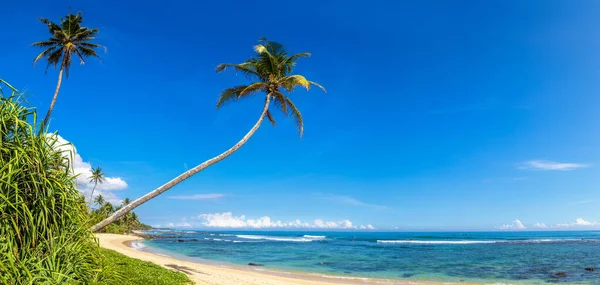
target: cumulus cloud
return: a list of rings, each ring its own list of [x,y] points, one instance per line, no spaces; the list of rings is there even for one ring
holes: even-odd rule
[[[187,222],[182,222],[178,224],[173,224],[169,226],[193,228],[206,227],[210,228],[251,229],[272,229],[276,228],[283,229],[350,229],[373,230],[376,228],[369,224],[357,226],[348,220],[334,221],[328,221],[317,219],[311,222],[306,222],[299,220],[290,221],[286,222],[272,219],[268,216],[264,216],[256,219],[248,218],[244,215],[239,216],[235,216],[230,212],[222,213],[202,214],[191,219]]]
[[[545,229],[549,227],[544,223],[539,223],[539,222],[533,225],[535,226],[532,227],[540,229]]]
[[[47,139],[54,149],[61,151],[63,156],[71,162],[72,169],[73,173],[77,175],[76,181],[78,188],[88,200],[95,183],[89,181],[92,171],[92,167],[90,163],[84,161],[76,149],[75,146],[63,138],[59,135],[49,134]],[[106,176],[103,183],[98,183],[94,192],[94,196],[102,195],[105,200],[113,204],[121,204],[121,199],[111,191],[123,190],[128,187],[127,183],[120,177],[110,177]]]
[[[577,218],[574,222],[568,223],[558,224],[552,227],[555,228],[583,228],[587,227],[600,226],[600,222],[592,222],[585,220],[582,218]]]
[[[519,166],[520,169],[529,170],[549,170],[568,171],[586,167],[590,166],[586,164],[576,163],[564,163],[552,161],[538,160],[531,160],[523,163]]]
[[[222,194],[214,193],[210,193],[208,194],[202,194],[186,195],[172,196],[168,196],[166,197],[172,199],[187,200],[213,200],[222,198],[226,195]]]
[[[510,224],[505,224],[499,227],[499,229],[504,230],[523,230],[527,228],[522,224],[523,223],[519,220],[517,219]]]

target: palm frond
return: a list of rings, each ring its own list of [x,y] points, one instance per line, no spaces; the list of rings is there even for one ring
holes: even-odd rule
[[[245,89],[249,86],[236,86],[234,87],[225,89],[219,96],[217,101],[216,108],[218,109],[230,101],[236,101],[239,97],[240,92]]]
[[[96,36],[99,30],[98,28],[94,28],[90,29],[86,28],[80,28],[73,36],[74,41],[87,40],[95,39]]]
[[[217,72],[221,72],[225,71],[228,67],[233,67],[236,72],[240,72],[247,76],[247,77],[254,76],[259,77],[260,79],[260,75],[254,70],[252,70],[251,63],[249,62],[244,62],[246,63],[236,64],[219,64],[216,69]]]
[[[83,65],[85,64],[85,61],[79,49],[77,48],[74,49],[76,53],[80,60],[80,64]]]
[[[49,41],[42,41],[33,43],[32,46],[41,47],[50,47],[57,46],[57,42],[55,41],[47,40]]]
[[[307,89],[308,91],[310,88],[310,84],[309,82],[304,76],[300,75],[291,75],[280,79],[278,83],[280,85],[281,85],[289,92],[293,91],[297,86],[301,86]]]
[[[239,93],[239,97],[242,97],[248,94],[255,92],[262,91],[266,91],[268,86],[267,85],[266,83],[262,82],[257,82],[253,83],[248,86]]]
[[[49,48],[40,53],[34,60],[34,66],[37,62],[37,61],[46,56],[50,53],[54,51],[56,48],[57,47],[53,47]]]
[[[287,74],[291,73],[295,65],[297,60],[301,57],[309,57],[312,55],[311,54],[306,52],[304,53],[299,53],[288,57],[282,61],[282,65],[283,65],[285,69]]]
[[[49,32],[53,35],[54,35],[55,31],[60,30],[60,26],[57,24],[45,18],[39,18],[38,20],[42,23],[48,26],[49,30]]]
[[[304,136],[303,135],[303,118],[300,112],[293,102],[287,97],[285,97],[286,104],[289,108],[290,112],[290,116],[294,118],[300,137]]]
[[[322,90],[323,92],[327,93],[326,89],[324,87],[317,83],[312,81],[309,81],[310,84],[316,86]]]
[[[268,109],[266,113],[267,118],[273,126],[276,126],[276,123],[270,111]]]
[[[286,116],[289,115],[285,98],[286,96],[280,92],[279,91],[275,91],[273,95],[273,100],[275,107],[276,107],[282,111]]]
[[[46,73],[48,69],[52,64],[55,68],[57,66],[60,61],[60,60],[63,55],[63,51],[62,49],[58,49],[47,55],[47,61],[48,63],[46,67]]]
[[[96,51],[90,48],[82,46],[79,46],[75,49],[84,57],[96,57],[101,60],[103,59],[96,53]],[[83,59],[82,60],[83,62]]]

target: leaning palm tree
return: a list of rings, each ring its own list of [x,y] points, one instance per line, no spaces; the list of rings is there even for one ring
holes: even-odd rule
[[[104,181],[105,175],[106,174],[102,172],[102,168],[98,167],[97,167],[92,170],[91,174],[92,175],[88,177],[90,183],[94,183],[93,189],[92,189],[90,197],[90,203],[91,203],[93,199],[93,195],[98,183],[102,184]]]
[[[299,110],[286,94],[291,92],[297,87],[303,87],[308,90],[312,84],[326,91],[321,85],[311,81],[300,75],[290,75],[297,60],[302,57],[309,57],[310,53],[302,53],[289,55],[281,44],[263,39],[254,48],[256,55],[245,62],[238,64],[222,64],[216,67],[218,73],[230,67],[257,81],[250,84],[237,86],[226,89],[219,96],[216,107],[218,109],[226,103],[246,98],[259,93],[265,94],[265,102],[258,120],[246,135],[236,144],[224,152],[183,173],[165,184],[139,198],[92,227],[92,231],[98,231],[140,205],[159,195],[204,169],[226,158],[235,152],[250,139],[250,138],[258,129],[266,116],[272,124],[276,123],[269,108],[272,100],[275,107],[287,115],[294,118],[300,137],[303,133],[303,119]]]
[[[33,46],[45,48],[34,60],[34,66],[41,58],[46,58],[47,61],[46,72],[51,65],[59,69],[58,81],[53,98],[42,125],[41,130],[45,128],[52,112],[62,83],[63,71],[68,79],[72,56],[74,55],[78,57],[81,64],[85,63],[85,58],[90,56],[100,58],[97,54],[96,49],[102,47],[101,45],[89,42],[95,39],[98,32],[97,28],[81,27],[82,17],[81,11],[75,15],[70,13],[66,17],[62,18],[60,25],[53,22],[45,18],[41,18],[38,20],[47,26],[51,35],[49,39],[33,43]]]

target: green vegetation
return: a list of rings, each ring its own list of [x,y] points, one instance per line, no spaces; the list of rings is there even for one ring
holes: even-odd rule
[[[119,234],[130,233],[135,230],[148,230],[152,228],[151,226],[141,223],[136,213],[132,212],[129,212],[118,220],[98,232]],[[98,195],[94,200],[97,207],[96,209],[91,209],[91,225],[92,225],[105,219],[116,211],[129,204],[131,200],[128,198],[124,199],[122,203],[117,207],[106,201],[102,195]]]
[[[308,90],[312,84],[326,91],[322,86],[314,82],[307,80],[304,76],[291,74],[298,58],[309,57],[310,53],[301,53],[289,55],[282,44],[261,39],[254,49],[257,55],[240,64],[222,64],[216,67],[218,73],[230,67],[256,81],[248,85],[241,85],[226,89],[220,95],[217,104],[217,109],[221,107],[226,103],[246,98],[259,93],[265,93],[265,105],[256,123],[246,135],[236,144],[224,152],[181,174],[167,183],[139,198],[130,204],[117,211],[107,218],[91,227],[93,231],[99,231],[140,205],[150,200],[206,168],[226,158],[243,146],[258,129],[266,117],[275,126],[275,120],[269,108],[272,100],[276,108],[295,120],[300,137],[303,133],[303,119],[299,110],[285,93],[290,93],[298,87],[303,87]]]
[[[170,285],[191,284],[191,282],[185,274],[169,270],[153,263],[131,258],[111,250],[104,249],[100,249],[104,265],[111,270],[115,272],[111,277],[104,279],[96,283],[98,285],[132,285],[136,284],[143,285]]]
[[[81,27],[82,19],[82,13],[75,14],[69,14],[65,17],[61,19],[61,25],[57,24],[45,18],[38,19],[47,26],[52,38],[46,40],[33,43],[33,46],[45,48],[34,60],[34,64],[42,58],[46,58],[47,62],[46,70],[51,66],[58,67],[60,71],[56,88],[51,104],[40,129],[41,132],[46,127],[54,107],[60,88],[64,71],[68,79],[71,62],[73,55],[77,56],[80,60],[81,64],[85,63],[85,58],[90,56],[100,58],[96,53],[95,49],[103,47],[101,45],[92,43],[98,32],[97,28],[90,29],[86,27]]]
[[[15,89],[7,85],[10,90],[10,95],[1,94],[0,99],[0,275],[0,284],[84,284],[97,279],[101,268],[98,246],[89,227],[88,209],[82,196],[76,187],[68,152],[61,151],[55,136],[36,133],[35,122],[36,114],[35,109],[23,106],[20,96]]]

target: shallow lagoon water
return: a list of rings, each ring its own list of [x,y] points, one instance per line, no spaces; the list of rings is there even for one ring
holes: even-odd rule
[[[295,232],[285,231],[271,232],[261,231],[227,232],[183,231],[157,231],[152,234],[178,237],[143,241],[147,246],[189,257],[245,265],[251,262],[263,264],[266,268],[306,272],[320,275],[347,276],[409,280],[428,280],[437,281],[491,283],[557,283],[600,284],[600,231],[528,232],[415,233],[395,232]],[[555,277],[557,272],[564,272],[567,276]],[[596,268],[596,271],[586,271],[588,267]]]

